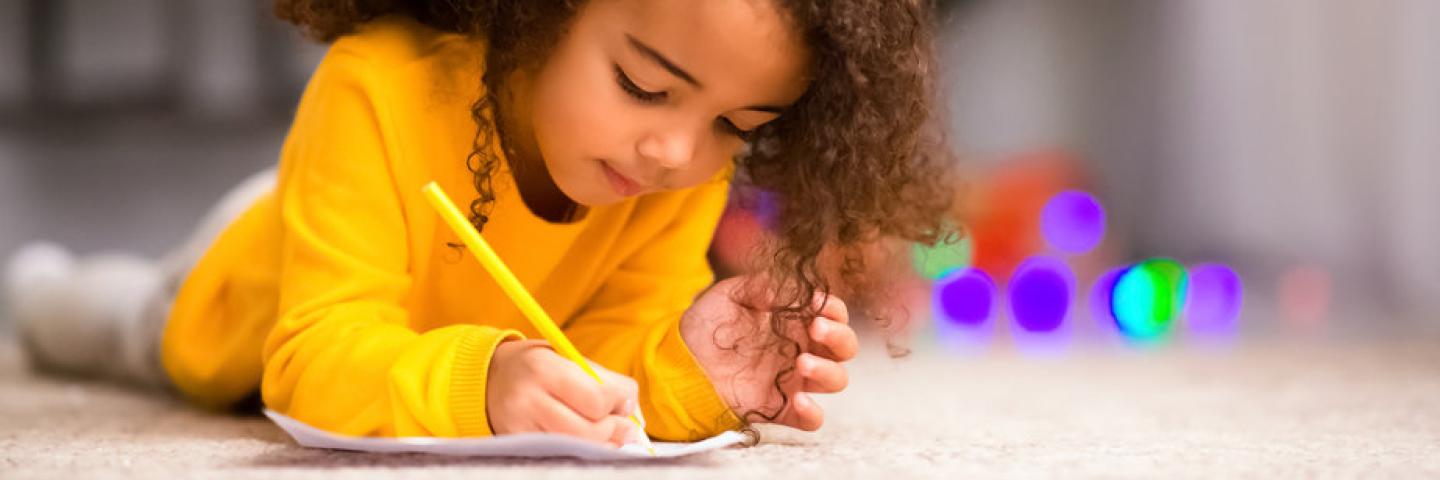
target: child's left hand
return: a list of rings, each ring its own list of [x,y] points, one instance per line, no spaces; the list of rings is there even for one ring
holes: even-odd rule
[[[823,308],[807,329],[795,321],[783,335],[796,342],[800,352],[794,360],[776,349],[776,332],[772,332],[769,309],[756,307],[757,302],[736,303],[746,278],[736,277],[717,283],[699,297],[682,318],[681,335],[721,396],[736,414],[742,416],[753,410],[776,417],[767,421],[809,431],[819,429],[823,422],[823,412],[810,393],[838,393],[848,385],[848,374],[841,363],[853,359],[858,349],[858,338],[850,326],[846,305],[837,297],[816,295],[814,306]],[[790,401],[784,410],[776,413],[781,401],[776,382],[777,373],[792,367],[794,371],[778,385]]]

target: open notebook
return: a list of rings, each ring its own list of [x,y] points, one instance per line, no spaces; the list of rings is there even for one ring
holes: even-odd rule
[[[412,452],[462,456],[529,457],[571,457],[590,460],[609,460],[681,457],[743,443],[747,437],[741,432],[728,431],[707,439],[691,443],[654,442],[656,453],[653,457],[637,444],[628,444],[617,449],[558,434],[533,433],[473,438],[409,437],[386,438],[337,435],[311,426],[285,415],[266,409],[263,413],[290,435],[296,442],[305,447],[386,453]]]

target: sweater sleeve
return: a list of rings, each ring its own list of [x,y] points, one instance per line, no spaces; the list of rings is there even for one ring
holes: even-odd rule
[[[391,132],[376,69],[362,56],[337,43],[316,71],[302,99],[283,151],[278,189],[283,227],[278,318],[263,347],[262,398],[267,407],[322,429],[358,436],[482,436],[491,434],[485,407],[486,380],[491,357],[499,342],[520,337],[518,332],[477,325],[455,325],[419,333],[412,328],[403,302],[411,286],[405,218],[391,165],[403,161],[386,132]]]
[[[740,420],[724,402],[680,336],[680,318],[700,292],[715,280],[705,255],[727,199],[728,183],[716,181],[699,187],[685,199],[675,218],[635,253],[625,259],[581,311],[566,326],[567,334],[586,357],[612,370],[633,377],[640,386],[640,404],[649,436],[668,441],[693,441],[741,426]]]

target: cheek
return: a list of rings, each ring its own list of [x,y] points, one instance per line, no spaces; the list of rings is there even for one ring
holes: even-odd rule
[[[548,156],[562,157],[548,160],[578,161],[613,155],[615,143],[624,138],[625,115],[622,106],[616,104],[614,95],[604,89],[603,78],[597,78],[592,69],[569,68],[554,71],[536,92],[535,129],[542,151]]]

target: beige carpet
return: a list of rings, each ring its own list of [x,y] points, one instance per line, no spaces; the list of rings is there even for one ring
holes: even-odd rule
[[[0,478],[185,477],[346,478],[518,478],[577,477],[755,478],[781,474],[786,478],[1031,477],[1375,477],[1440,478],[1440,337],[1358,343],[1245,345],[1225,351],[1168,350],[1156,352],[1099,351],[1038,360],[1006,351],[954,356],[922,343],[908,360],[890,361],[872,347],[856,363],[850,392],[823,401],[830,417],[819,434],[769,430],[762,445],[656,464],[586,464],[570,460],[463,459],[417,455],[379,455],[302,449],[263,418],[212,415],[117,387],[34,376],[28,372],[10,339],[0,337]]]

